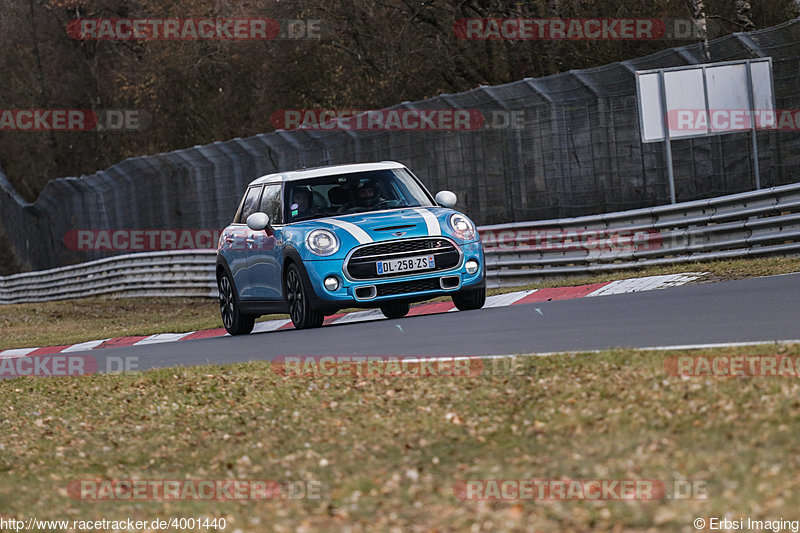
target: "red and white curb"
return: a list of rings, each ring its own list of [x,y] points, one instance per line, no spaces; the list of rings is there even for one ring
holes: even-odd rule
[[[561,300],[655,290],[684,285],[698,279],[707,273],[691,272],[671,275],[652,276],[570,287],[549,288],[512,292],[488,297],[484,308],[489,308],[548,301]],[[132,336],[95,340],[71,345],[10,349],[0,351],[0,358],[9,358],[48,355],[123,346],[140,345],[219,337],[227,335],[223,328],[182,333],[164,333],[147,336]],[[379,309],[371,309],[326,317],[324,324],[342,324],[384,319]],[[414,316],[456,311],[452,301],[419,304],[413,307],[407,316]],[[258,333],[292,328],[291,320],[271,320],[256,323],[253,333]]]

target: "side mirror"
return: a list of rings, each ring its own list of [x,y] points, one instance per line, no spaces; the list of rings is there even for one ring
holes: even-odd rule
[[[456,204],[457,200],[457,196],[451,191],[444,190],[439,192],[435,195],[435,201],[441,206],[448,208],[452,208]]]
[[[251,230],[255,231],[259,231],[263,230],[268,227],[270,222],[269,217],[266,213],[261,212],[257,212],[248,216],[246,220],[247,225]]]

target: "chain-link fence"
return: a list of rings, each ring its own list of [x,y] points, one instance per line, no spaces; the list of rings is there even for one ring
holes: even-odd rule
[[[258,176],[275,171],[337,163],[397,160],[409,166],[433,193],[446,188],[459,194],[459,207],[480,224],[487,224],[577,216],[659,205],[670,201],[663,143],[641,144],[634,72],[639,70],[760,57],[772,57],[777,109],[800,109],[800,21],[796,20],[766,30],[729,36],[708,43],[670,49],[653,55],[596,68],[504,84],[397,106],[390,109],[460,109],[480,111],[485,121],[481,128],[465,131],[335,131],[307,130],[279,131],[152,156],[132,158],[90,176],[51,180],[35,203],[25,205],[0,173],[0,241],[9,241],[13,259],[7,262],[25,270],[50,268],[114,254],[108,251],[82,252],[69,250],[63,239],[74,228],[97,229],[221,228],[229,222],[247,183]],[[672,142],[677,200],[685,201],[754,189],[749,132]],[[796,182],[800,165],[800,131],[759,132],[758,137],[762,187]]]

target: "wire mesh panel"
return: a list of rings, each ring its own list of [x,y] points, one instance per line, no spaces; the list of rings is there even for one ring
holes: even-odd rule
[[[280,131],[157,155],[129,159],[93,175],[51,181],[34,204],[25,204],[7,183],[0,178],[0,239],[7,240],[19,269],[43,269],[114,255],[115,251],[78,252],[65,247],[64,236],[73,229],[160,228],[221,228],[229,222],[247,183],[266,173],[327,164],[396,160],[408,165],[432,192],[448,188],[459,196],[458,206],[481,225],[579,216],[661,205],[669,201],[666,159],[662,144],[641,144],[634,72],[640,70],[761,57],[772,57],[777,109],[800,109],[800,48],[800,21],[792,21],[776,27],[664,51],[649,56],[595,68],[505,84],[393,106],[391,110],[468,110],[482,117],[481,125],[464,129],[395,131],[362,129]],[[746,132],[672,141],[677,201],[686,201],[752,190],[754,186],[751,138]],[[800,165],[800,124],[784,131],[763,131],[757,134],[762,187],[797,182]]]

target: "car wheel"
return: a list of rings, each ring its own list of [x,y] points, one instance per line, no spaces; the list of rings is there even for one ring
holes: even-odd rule
[[[324,313],[320,311],[314,310],[308,297],[298,267],[293,263],[288,266],[284,283],[284,292],[287,305],[292,322],[296,329],[304,329],[320,327],[323,323],[324,319]]]
[[[401,318],[407,315],[410,309],[410,304],[407,302],[394,302],[386,304],[380,306],[380,309],[386,318],[392,319]]]
[[[453,294],[452,299],[456,307],[461,311],[480,309],[484,306],[486,299],[486,290],[485,285],[481,287],[472,289],[465,289]]]
[[[242,314],[239,310],[233,283],[228,273],[224,272],[218,280],[219,298],[220,310],[223,324],[227,332],[231,335],[249,334],[254,329],[255,315]]]

